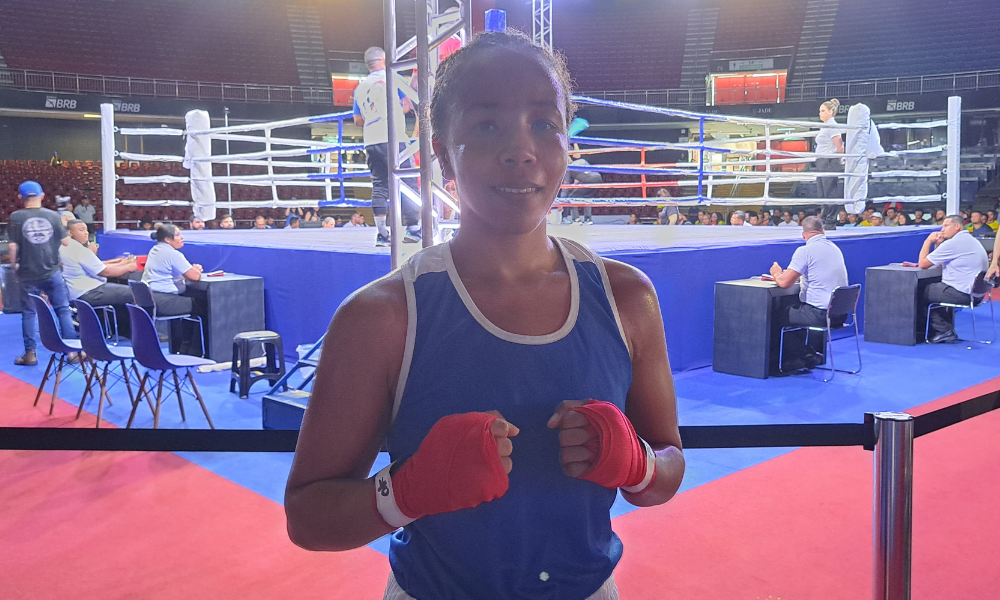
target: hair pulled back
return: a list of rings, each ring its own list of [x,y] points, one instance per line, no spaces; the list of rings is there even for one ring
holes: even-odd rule
[[[572,91],[572,80],[564,57],[535,44],[528,36],[518,30],[509,30],[504,32],[482,32],[473,37],[470,43],[454,52],[440,64],[436,72],[435,86],[430,104],[429,114],[432,130],[436,136],[443,137],[447,135],[450,112],[458,101],[458,82],[473,67],[473,60],[476,56],[498,50],[505,50],[522,53],[535,59],[552,74],[562,89],[564,97],[567,127],[574,117],[577,105],[570,98]]]
[[[151,238],[158,242],[164,242],[165,240],[174,238],[179,229],[176,225],[168,223],[161,225],[153,231],[150,235]]]

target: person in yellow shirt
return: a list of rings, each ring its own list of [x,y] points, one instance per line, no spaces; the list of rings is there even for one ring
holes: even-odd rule
[[[988,210],[986,213],[986,220],[985,224],[991,228],[996,233],[1000,227],[1000,223],[998,223],[996,211],[992,210]]]
[[[868,219],[865,220],[860,223],[860,226],[880,226],[884,225],[884,220],[882,214],[879,212],[873,212]]]

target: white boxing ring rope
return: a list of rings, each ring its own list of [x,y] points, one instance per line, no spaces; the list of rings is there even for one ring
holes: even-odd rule
[[[582,97],[573,97],[576,103],[651,113],[697,121],[697,142],[681,143],[664,143],[579,136],[571,140],[584,147],[574,154],[596,154],[666,150],[697,152],[698,161],[639,165],[611,164],[570,165],[569,170],[616,174],[643,175],[642,182],[563,185],[563,189],[640,189],[674,187],[685,188],[686,195],[670,197],[558,198],[554,206],[624,206],[666,204],[687,206],[708,205],[796,205],[841,204],[853,212],[861,200],[872,202],[931,202],[947,199],[949,214],[958,210],[958,180],[960,141],[960,97],[949,98],[948,119],[916,123],[897,123],[875,124],[878,130],[907,129],[925,129],[948,126],[947,145],[919,149],[863,154],[824,154],[771,149],[772,140],[804,139],[814,137],[825,127],[835,127],[840,130],[857,131],[860,127],[841,124],[830,126],[812,121],[780,120],[702,113]],[[852,198],[791,198],[770,196],[770,183],[815,181],[821,177],[837,177],[847,182],[854,178],[875,179],[898,178],[930,179],[948,175],[946,194]],[[924,157],[947,153],[948,169],[894,169],[869,172],[867,168],[853,172],[786,172],[771,170],[778,165],[811,163],[820,158],[873,159],[900,157]],[[720,122],[764,126],[765,135],[705,143],[705,122]],[[764,196],[747,198],[713,197],[713,188],[720,185],[763,183]],[[726,143],[765,142],[764,149],[738,149],[723,146]],[[646,181],[645,175],[667,175],[685,178],[678,181]],[[812,131],[771,133],[771,126],[808,128]],[[706,159],[706,155],[723,157],[722,162]],[[764,170],[743,171],[743,168],[764,166]]]
[[[586,155],[671,150],[697,153],[697,160],[657,164],[598,164],[570,166],[569,170],[642,176],[641,182],[563,185],[563,189],[621,189],[679,187],[686,191],[682,196],[655,197],[559,197],[553,206],[625,206],[666,204],[686,206],[709,205],[792,205],[847,204],[859,199],[874,202],[930,202],[942,200],[942,194],[864,198],[790,198],[770,196],[771,183],[815,182],[820,177],[841,178],[846,183],[854,179],[914,178],[918,180],[947,176],[946,198],[949,213],[957,212],[961,106],[959,97],[949,98],[948,119],[917,123],[877,123],[878,130],[948,128],[947,145],[871,154],[823,154],[772,149],[771,141],[813,138],[828,126],[854,133],[860,127],[843,124],[831,126],[813,121],[767,119],[695,112],[574,96],[573,101],[582,104],[657,114],[697,121],[698,142],[670,143],[578,136],[570,140],[582,146],[578,154]],[[128,184],[187,183],[194,187],[200,183],[271,187],[273,196],[268,200],[213,202],[211,207],[232,208],[358,207],[371,205],[369,201],[345,198],[347,188],[371,188],[370,175],[366,165],[345,164],[343,152],[364,149],[362,144],[343,144],[343,121],[353,113],[343,112],[264,123],[200,129],[152,128],[115,128],[112,105],[102,105],[102,164],[114,165],[116,160],[152,162],[180,162],[192,165],[221,164],[267,167],[267,173],[235,176],[183,177],[171,175],[129,176],[104,168],[103,181],[105,228],[116,228],[116,205],[153,206],[190,206],[193,202],[182,200],[136,200],[116,198],[116,181]],[[115,132],[129,136],[156,136],[193,137],[264,144],[264,151],[216,155],[187,156],[118,152],[113,145]],[[947,152],[947,169],[894,169],[869,172],[867,168],[854,172],[788,172],[772,170],[781,165],[813,163],[819,158],[869,159],[939,155]],[[275,129],[329,122],[338,123],[337,143],[271,136]],[[720,122],[764,127],[764,135],[706,143],[705,122]],[[277,186],[322,187],[326,193],[325,200],[283,200],[278,197]],[[717,185],[765,184],[761,197],[713,197]],[[432,194],[457,212],[461,211],[454,198],[437,183],[431,183]],[[408,185],[401,185],[402,194],[421,205],[420,194]],[[736,149],[725,144],[764,142],[764,149]],[[675,181],[646,181],[646,175],[665,175],[683,178]],[[417,152],[416,140],[407,140],[404,158]],[[278,168],[306,169],[319,172],[275,173]],[[294,160],[312,155],[325,155],[325,162]],[[793,127],[807,130],[772,132],[772,127]],[[263,135],[245,135],[259,130]]]

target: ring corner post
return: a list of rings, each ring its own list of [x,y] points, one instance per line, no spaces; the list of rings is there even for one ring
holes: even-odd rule
[[[103,228],[105,232],[113,231],[117,228],[116,211],[115,129],[114,106],[109,103],[100,104],[101,120],[102,195]]]
[[[960,207],[961,195],[960,191],[961,133],[961,110],[962,100],[961,96],[951,96],[948,100],[947,127],[947,161],[946,194],[946,208],[948,214],[958,214]]]

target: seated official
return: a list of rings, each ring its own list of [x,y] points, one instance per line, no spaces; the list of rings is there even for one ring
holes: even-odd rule
[[[979,273],[988,270],[989,261],[985,250],[979,240],[975,239],[965,228],[961,215],[946,216],[941,230],[931,233],[926,239],[920,252],[918,265],[923,269],[942,266],[942,281],[930,284],[925,289],[920,309],[924,315],[930,303],[944,302],[958,304],[969,304],[974,283]],[[931,311],[929,343],[944,343],[958,340],[954,330],[952,308]]]
[[[134,301],[130,289],[127,285],[108,283],[106,278],[125,275],[137,269],[136,263],[129,259],[118,259],[102,262],[90,248],[85,247],[84,242],[88,237],[87,224],[80,219],[69,222],[69,242],[60,248],[60,256],[64,277],[71,300],[80,299],[95,307],[106,306],[114,306],[118,322],[118,332],[128,331],[128,312],[125,305]]]
[[[200,281],[204,269],[198,264],[191,264],[180,251],[184,244],[184,239],[179,228],[172,224],[165,224],[150,235],[157,242],[149,252],[141,281],[151,289],[156,304],[157,316],[169,316],[185,314],[204,316],[205,310],[200,301],[190,295],[186,295],[188,281]],[[181,338],[180,353],[193,352],[201,342],[196,326],[188,321],[184,321],[180,324],[184,329],[180,332]]]
[[[788,268],[783,271],[776,261],[769,271],[779,286],[783,288],[791,287],[797,280],[800,284],[799,302],[789,307],[787,315],[781,321],[783,325],[798,327],[820,327],[826,325],[827,310],[834,288],[849,286],[848,277],[844,258],[839,248],[825,236],[823,221],[817,216],[807,216],[802,221],[802,237],[806,240],[806,244],[795,251]],[[786,356],[794,356],[794,350],[790,353],[786,352]],[[832,323],[840,325],[843,321]]]

